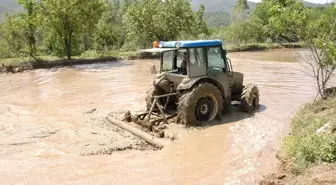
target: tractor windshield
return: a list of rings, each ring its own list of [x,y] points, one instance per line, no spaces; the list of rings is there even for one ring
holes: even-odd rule
[[[168,51],[163,53],[163,66],[162,71],[165,72],[171,71],[172,72],[176,72],[181,66],[181,64],[183,60],[183,54],[188,51],[184,49],[180,49],[182,50],[172,51]]]
[[[207,49],[208,61],[208,71],[214,70],[218,70],[221,71],[226,70],[227,66],[226,65],[220,48],[209,48]]]
[[[174,51],[166,51],[168,52],[164,52],[163,55],[163,67],[162,71],[170,71],[174,69],[173,67]]]

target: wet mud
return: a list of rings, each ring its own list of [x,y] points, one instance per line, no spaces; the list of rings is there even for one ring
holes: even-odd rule
[[[212,122],[197,128],[189,129],[174,128],[179,135],[179,140],[159,151],[131,134],[108,123],[104,118],[111,112],[122,116],[129,109],[134,113],[141,113],[145,108],[145,95],[155,75],[151,73],[150,67],[155,64],[158,70],[158,60],[138,60],[74,66],[65,68],[41,69],[15,74],[0,74],[0,182],[31,184],[176,184],[256,184],[263,176],[276,170],[277,164],[276,154],[282,138],[289,132],[289,120],[301,104],[314,98],[314,87],[310,77],[302,73],[302,66],[295,62],[297,58],[292,50],[284,49],[275,51],[229,53],[234,69],[244,73],[245,83],[256,83],[260,90],[260,107],[258,112],[252,116],[238,111],[234,108],[219,121]]]

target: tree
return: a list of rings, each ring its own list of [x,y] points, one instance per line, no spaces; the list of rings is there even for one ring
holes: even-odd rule
[[[171,0],[166,2],[162,2],[157,0],[141,0],[136,2],[128,8],[127,12],[124,17],[123,21],[127,34],[128,40],[134,42],[141,43],[145,48],[147,43],[151,43],[155,40],[165,41],[168,40],[174,40],[178,38],[183,32],[190,33],[194,33],[194,29],[196,24],[195,19],[195,14],[192,10],[188,0]]]
[[[290,40],[287,38],[283,35],[281,34],[284,32],[280,32],[270,24],[270,18],[274,12],[270,11],[272,8],[274,11],[274,7],[280,8],[283,7],[291,6],[291,5],[296,2],[292,0],[262,0],[262,2],[258,4],[252,13],[252,16],[254,16],[258,18],[261,22],[263,26],[262,25],[262,30],[265,36],[269,38],[274,42],[280,38],[281,39],[285,38],[286,40]]]
[[[254,15],[251,15],[248,20],[248,25],[247,27],[249,35],[249,38],[257,42],[264,42],[266,39],[263,28],[263,21],[258,17]]]
[[[311,10],[303,7],[302,3],[293,3],[292,5],[284,7],[276,3],[273,8],[269,10],[272,11],[272,17],[270,18],[270,22],[273,26],[275,28],[281,32],[285,33],[289,37],[296,37],[302,41],[309,50],[311,58],[298,53],[302,61],[304,62],[306,69],[305,73],[313,77],[316,83],[318,93],[322,98],[326,98],[326,93],[325,91],[328,85],[330,79],[336,68],[336,8],[335,4],[332,4],[322,12],[321,16],[314,21],[309,21],[309,15],[311,15]]]
[[[96,1],[88,0],[38,0],[39,8],[39,12],[43,18],[44,31],[47,35],[51,41],[57,41],[58,44],[62,43],[63,47],[63,52],[59,52],[59,56],[65,54],[69,60],[73,54],[74,48],[79,47],[79,41],[81,36],[86,33],[95,26],[95,22],[99,20],[105,8],[103,0],[94,0]]]
[[[318,94],[323,98],[327,97],[326,90],[331,77],[335,71],[336,67],[336,19],[335,21],[336,13],[336,8],[335,4],[333,4],[325,10],[318,21],[309,23],[309,28],[307,34],[303,29],[301,32],[303,38],[306,44],[310,50],[313,57],[313,62],[307,62],[310,64],[310,68],[316,81],[318,88]]]
[[[24,28],[26,33],[26,37],[28,41],[29,51],[30,54],[35,56],[36,54],[36,33],[38,21],[37,19],[36,4],[34,1],[35,0],[18,0],[19,4],[27,11],[25,13],[21,14]]]
[[[248,13],[249,7],[247,3],[247,0],[238,0],[234,8],[233,7],[232,16],[232,22],[239,21],[241,21],[247,18],[249,13],[249,11]]]
[[[273,34],[276,39],[280,40],[284,40],[288,42],[294,42],[299,40],[297,32],[299,28],[305,26],[307,19],[308,13],[307,15],[307,10],[304,6],[302,2],[296,2],[288,3],[284,6],[282,2],[277,2],[273,4],[272,5],[268,11],[268,15],[270,16],[269,21],[269,26],[273,30]],[[289,11],[294,11],[292,12]]]
[[[7,47],[11,53],[23,54],[25,56],[29,56],[36,59],[36,32],[38,25],[38,20],[36,10],[36,3],[32,0],[18,0],[19,4],[26,10],[20,13],[13,16],[7,16],[7,19],[2,23],[2,27],[0,32],[0,36],[5,43],[6,43]]]
[[[31,36],[28,28],[26,27],[27,25],[21,14],[17,14],[19,15],[12,16],[7,18],[5,22],[1,24],[0,29],[0,38],[4,43],[2,50],[5,50],[9,53],[3,54],[3,56],[8,57],[17,57],[17,55],[23,56],[27,56],[31,57],[36,60],[37,60],[36,54],[35,51],[35,36],[33,39]],[[14,56],[12,55],[15,54]]]
[[[2,43],[5,46],[0,49],[5,50],[3,53],[4,53],[2,57],[13,57],[12,54],[20,55],[21,54],[25,55],[30,54],[26,49],[25,46],[25,42],[24,44],[25,39],[24,30],[22,29],[21,22],[22,24],[21,17],[19,15],[8,17],[7,17],[6,21],[1,24],[0,29],[0,37],[2,41]]]
[[[199,33],[203,33],[207,35],[209,33],[208,31],[208,27],[205,21],[204,20],[205,8],[203,4],[201,4],[199,9],[196,13],[196,25],[197,33],[195,34]]]
[[[124,32],[122,28],[122,20],[123,8],[119,0],[113,0],[112,2],[107,4],[107,9],[106,9],[98,23],[98,25],[94,35],[94,41],[95,49],[98,51],[110,50],[114,47],[115,48],[120,48],[124,43]]]

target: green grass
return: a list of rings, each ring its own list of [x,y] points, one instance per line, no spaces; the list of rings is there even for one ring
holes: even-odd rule
[[[284,141],[283,146],[283,152],[285,159],[289,160],[292,164],[293,170],[299,172],[311,166],[316,164],[327,163],[332,163],[336,162],[336,135],[335,131],[336,125],[336,98],[330,98],[326,100],[317,100],[316,102],[304,105],[293,118],[291,123],[292,125],[292,131],[291,135],[287,136]],[[321,134],[316,133],[316,131],[329,122],[332,125],[328,132]]]
[[[124,59],[129,59],[129,58],[134,59],[138,59],[154,56],[156,55],[150,55],[152,56],[142,54],[136,51],[120,51],[116,50],[104,52],[98,52],[91,50],[90,50],[83,53],[79,56],[76,56],[72,58],[75,59],[97,59],[101,58],[112,57]]]
[[[0,66],[1,64],[6,66],[9,65],[18,66],[24,63],[29,62],[34,62],[34,59],[30,57],[20,57],[16,58],[12,58],[0,59]],[[46,61],[51,61],[60,59],[58,58],[60,57],[52,56],[39,56],[39,59]]]
[[[82,53],[81,55],[77,56],[73,56],[72,59],[90,59],[111,58],[127,58],[132,57],[130,58],[142,57],[140,56],[142,55],[135,51],[116,51],[118,50],[103,52],[97,52],[93,50],[89,50]],[[26,62],[33,62],[34,60],[33,58],[29,57],[19,57],[17,58],[12,58],[0,59],[0,64],[7,65],[19,65]],[[48,56],[38,56],[38,58],[42,61],[50,61],[63,60],[67,59],[65,57],[61,58],[56,56],[46,55]]]
[[[302,48],[304,44],[300,43],[282,43],[284,44],[276,43],[250,43],[248,44],[242,44],[238,46],[237,45],[229,44],[224,45],[224,48],[230,52],[249,51],[257,51],[269,49],[289,48]]]
[[[0,65],[5,65],[5,66],[9,65],[13,65],[16,66],[26,62],[30,62],[30,59],[27,57],[22,57],[18,58],[11,58],[1,59],[0,61]]]

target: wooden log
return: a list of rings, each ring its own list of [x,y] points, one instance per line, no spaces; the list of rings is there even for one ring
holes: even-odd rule
[[[144,140],[148,143],[156,147],[161,148],[162,148],[171,143],[167,140],[157,138],[141,130],[131,126],[126,123],[115,119],[109,116],[105,119],[114,125],[119,127],[127,131],[140,138]]]

